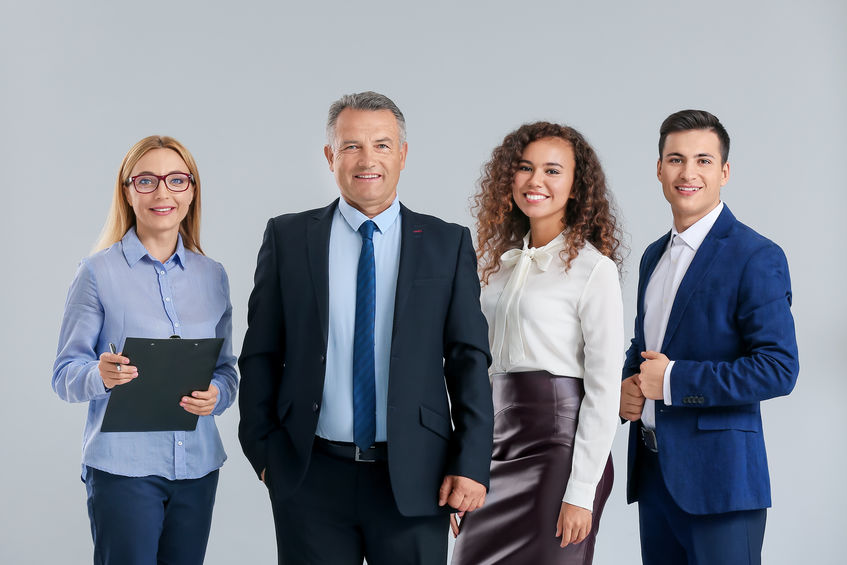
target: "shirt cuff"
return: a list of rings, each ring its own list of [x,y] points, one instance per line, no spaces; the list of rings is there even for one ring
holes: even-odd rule
[[[564,502],[593,511],[593,503],[596,491],[596,486],[572,480],[569,479],[563,499]]]
[[[672,406],[671,389],[671,384],[670,382],[671,372],[674,365],[675,361],[670,361],[666,368],[664,372],[663,385],[663,401],[666,406]]]

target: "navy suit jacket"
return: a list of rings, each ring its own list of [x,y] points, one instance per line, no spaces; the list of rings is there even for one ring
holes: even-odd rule
[[[770,486],[760,412],[760,401],[790,393],[796,383],[799,367],[791,304],[791,293],[788,266],[781,248],[735,219],[726,205],[695,256],[679,287],[671,312],[661,351],[675,362],[671,375],[671,406],[656,402],[656,429],[661,469],[668,491],[681,508],[690,514],[709,514],[770,507]],[[640,263],[635,335],[626,356],[623,379],[639,372],[644,342],[644,297],[647,284],[669,241],[670,232],[647,248]],[[627,498],[630,503],[638,499],[635,459],[638,425],[630,425]]]
[[[400,512],[408,516],[432,514],[449,510],[437,506],[438,489],[446,473],[467,477],[488,486],[493,433],[493,408],[487,369],[490,362],[486,322],[480,310],[476,258],[467,228],[413,212],[401,205],[402,229],[389,372],[387,417],[388,463],[392,489]],[[239,440],[257,475],[266,468],[266,481],[277,502],[289,497],[302,482],[309,464],[321,404],[326,364],[329,289],[328,276],[329,238],[336,202],[325,208],[270,219],[258,257],[254,288],[249,301],[248,326],[239,363],[241,375]]]

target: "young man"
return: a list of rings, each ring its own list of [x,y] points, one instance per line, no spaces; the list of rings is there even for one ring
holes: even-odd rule
[[[488,483],[493,431],[493,408],[487,369],[490,362],[486,323],[480,309],[475,256],[468,229],[408,210],[397,200],[397,185],[407,152],[404,116],[393,102],[381,94],[366,92],[343,97],[330,107],[324,152],[342,197],[325,208],[270,219],[259,254],[254,289],[249,302],[249,325],[239,362],[242,376],[239,435],[245,454],[270,491],[281,563],[369,564],[443,564],[446,560],[449,510],[472,511],[483,504]]]
[[[643,564],[760,564],[767,508],[772,505],[759,402],[792,392],[799,369],[791,305],[790,279],[785,257],[780,247],[736,220],[719,195],[729,178],[729,135],[716,117],[706,111],[686,110],[671,115],[661,124],[657,175],[673,216],[672,230],[647,248],[640,263],[635,335],[625,361],[621,394],[621,417],[632,422],[629,441],[628,502],[638,501]]]

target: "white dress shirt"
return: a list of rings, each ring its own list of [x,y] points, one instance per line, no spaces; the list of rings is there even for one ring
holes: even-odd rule
[[[644,336],[647,349],[661,353],[661,348],[664,338],[670,314],[679,286],[687,271],[697,251],[714,224],[723,209],[724,205],[721,201],[716,208],[681,233],[672,227],[669,243],[652,274],[645,291],[644,306]],[[644,426],[650,429],[655,429],[655,401],[647,399],[643,407],[641,419]],[[670,381],[674,361],[670,361],[665,370],[663,385],[663,399],[665,405],[671,405],[671,392]]]
[[[541,248],[528,248],[529,234],[524,239],[524,248],[507,251],[501,260],[501,269],[491,276],[481,295],[482,309],[489,323],[489,337],[493,359],[490,373],[544,370],[554,375],[581,378],[584,382],[585,396],[581,406],[574,444],[572,468],[563,501],[591,510],[597,484],[603,472],[618,423],[620,376],[624,338],[622,303],[618,272],[615,263],[587,242],[566,272],[560,254],[565,247],[565,237],[561,234]]]

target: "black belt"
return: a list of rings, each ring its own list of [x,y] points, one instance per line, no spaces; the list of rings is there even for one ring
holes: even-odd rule
[[[339,442],[326,439],[319,436],[315,436],[314,446],[315,450],[339,459],[351,460],[357,462],[382,462],[387,461],[387,442],[378,442],[369,447],[367,450],[362,450],[352,442]]]
[[[641,440],[645,448],[654,453],[658,453],[658,445],[655,430],[646,428],[642,424],[639,431]]]

